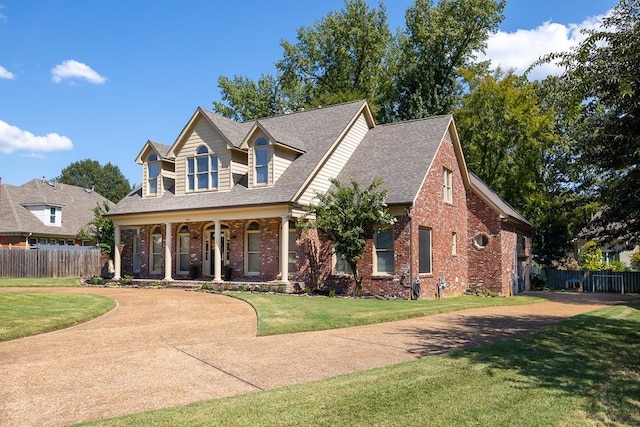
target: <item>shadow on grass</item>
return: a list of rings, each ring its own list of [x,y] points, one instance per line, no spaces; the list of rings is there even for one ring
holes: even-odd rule
[[[475,317],[461,318],[458,324],[446,330],[416,330],[411,332],[420,337],[420,344],[410,351],[423,356],[427,356],[484,342],[495,342],[485,346],[452,353],[452,358],[464,358],[487,367],[487,372],[503,369],[512,369],[525,378],[520,385],[516,383],[514,387],[534,387],[547,388],[574,396],[585,397],[587,402],[584,411],[587,417],[605,425],[640,425],[640,304],[616,306],[580,315],[549,326],[557,320],[550,317],[534,316],[521,318],[491,317]],[[437,346],[439,340],[448,344]],[[514,339],[495,340],[515,336]],[[524,335],[533,330],[538,333]],[[504,327],[506,321],[510,321],[508,326]]]

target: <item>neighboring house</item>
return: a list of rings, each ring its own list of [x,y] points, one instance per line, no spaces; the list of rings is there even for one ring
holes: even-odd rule
[[[579,261],[581,255],[581,251],[584,245],[590,241],[595,241],[602,254],[602,263],[607,264],[614,262],[619,262],[627,268],[635,268],[632,262],[632,257],[634,253],[640,250],[640,246],[632,244],[615,239],[608,240],[603,238],[589,238],[588,233],[583,230],[578,234],[578,238],[574,239],[574,252],[570,255],[577,261]]]
[[[384,227],[369,241],[359,268],[366,294],[429,298],[461,294],[471,287],[487,288],[506,296],[528,287],[528,273],[531,263],[531,225],[476,177],[468,173],[452,115],[377,126],[365,100],[239,123],[198,108],[171,147],[148,141],[135,160],[142,165],[142,185],[109,211],[116,228],[115,278],[127,273],[139,277],[169,280],[188,277],[190,265],[199,265],[201,277],[219,282],[226,264],[233,268],[232,281],[278,282],[311,284],[319,278],[329,286],[339,287],[349,282],[348,267],[313,231],[298,231],[295,225],[317,193],[329,190],[332,176],[347,184],[353,179],[365,187],[378,177],[388,192],[386,203],[397,221],[393,226]]]
[[[34,179],[20,186],[6,185],[0,185],[0,247],[29,247],[35,245],[63,245],[88,246],[94,242],[78,239],[77,235],[80,230],[93,220],[94,216],[93,210],[97,205],[107,201],[111,207],[112,203],[99,194],[89,189],[38,179]]]

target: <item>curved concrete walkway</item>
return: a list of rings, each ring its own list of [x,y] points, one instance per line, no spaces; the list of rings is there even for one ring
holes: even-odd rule
[[[542,294],[550,299],[544,303],[520,306],[478,309],[389,323],[327,331],[294,334],[286,336],[256,337],[256,317],[252,307],[238,300],[220,295],[164,289],[62,288],[20,289],[20,291],[66,292],[99,294],[114,298],[118,303],[116,308],[102,317],[72,328],[26,338],[0,343],[0,426],[56,426],[245,393],[316,380],[341,374],[415,359],[535,330],[570,316],[596,309],[605,305],[640,301],[638,297],[583,294]]]

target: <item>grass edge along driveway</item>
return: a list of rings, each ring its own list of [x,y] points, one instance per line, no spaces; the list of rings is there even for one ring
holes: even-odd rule
[[[82,323],[102,315],[115,307],[116,303],[113,299],[103,296],[80,294],[45,292],[0,292],[0,342],[29,336],[61,329]]]
[[[129,426],[189,426],[193,425],[224,426],[346,425],[355,426],[430,426],[453,425],[531,426],[640,425],[640,352],[635,348],[640,339],[640,306],[615,306],[570,318],[536,333],[475,348],[371,370],[343,375],[320,381],[126,416],[82,425]]]
[[[388,300],[357,298],[339,298],[317,297],[241,292],[228,292],[227,295],[244,300],[253,306],[258,315],[258,335],[262,336],[333,329],[342,328],[400,320],[475,308],[509,305],[531,304],[544,301],[543,298],[531,296],[515,296],[507,298],[486,298],[474,296],[463,296],[432,300]]]

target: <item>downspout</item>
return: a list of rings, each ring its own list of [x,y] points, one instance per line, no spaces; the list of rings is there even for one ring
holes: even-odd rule
[[[413,286],[414,288],[414,266],[413,237],[413,227],[412,210],[412,206],[405,208],[405,212],[409,220],[409,224],[410,226],[409,230],[410,234],[409,244],[410,248],[409,267],[409,295],[412,300],[414,296]]]

